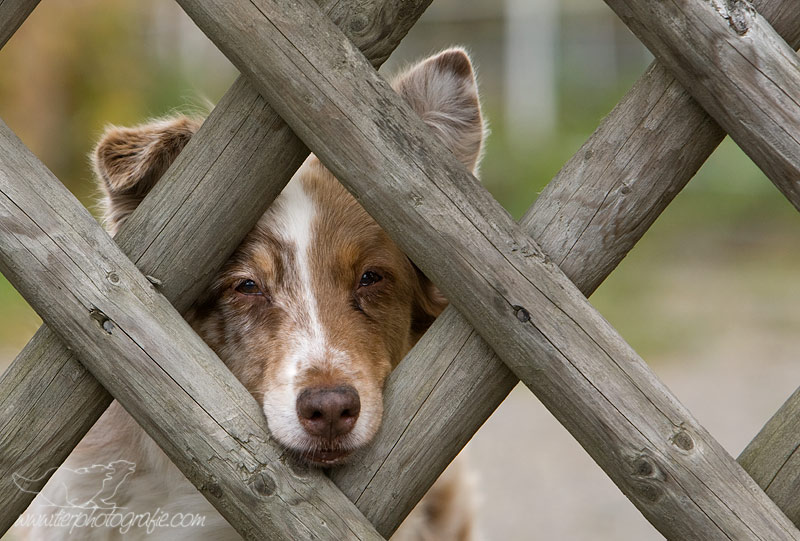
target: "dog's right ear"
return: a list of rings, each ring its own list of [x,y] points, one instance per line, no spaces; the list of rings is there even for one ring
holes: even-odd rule
[[[415,65],[405,72],[394,78],[392,86],[409,104],[412,108],[431,129],[440,141],[445,144],[469,170],[474,172],[480,158],[485,131],[478,95],[478,88],[472,64],[465,50],[456,47],[446,50]]]
[[[200,121],[186,117],[177,117],[128,128],[109,126],[92,154],[92,163],[101,188],[105,196],[104,201],[105,207],[104,218],[110,231],[114,233],[152,188],[164,173],[200,126]]]

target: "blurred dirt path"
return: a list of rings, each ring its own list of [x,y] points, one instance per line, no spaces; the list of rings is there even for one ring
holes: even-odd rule
[[[470,461],[477,472],[482,501],[478,518],[483,539],[503,541],[527,540],[574,541],[590,540],[639,541],[663,539],[644,519],[566,431],[525,387],[519,385],[469,444]],[[800,353],[784,340],[778,340],[770,347],[767,340],[752,341],[747,335],[732,334],[704,352],[689,358],[661,358],[654,368],[658,375],[733,456],[737,456],[765,422],[800,383]]]

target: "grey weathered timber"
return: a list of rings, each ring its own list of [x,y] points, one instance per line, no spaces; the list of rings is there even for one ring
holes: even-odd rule
[[[523,218],[522,225],[585,295],[589,296],[612,271],[723,139],[724,133],[661,65],[653,64],[595,132],[549,184]],[[454,307],[449,308],[442,314],[386,382],[384,423],[375,441],[348,465],[333,471],[331,477],[359,507],[384,537],[393,532],[430,486],[519,381]]]
[[[605,1],[687,90],[726,131],[792,203],[800,211],[800,136],[796,128],[800,123],[800,61],[796,54],[750,3],[744,0],[702,2],[683,0],[673,2],[616,0]]]
[[[756,481],[796,525],[800,524],[800,474],[800,389],[797,389],[791,396],[771,418],[740,455],[738,460]]]
[[[240,79],[226,94],[174,165],[119,232],[116,241],[145,274],[159,278],[161,290],[180,311],[185,311],[269,204],[304,157],[305,148],[244,81]],[[44,325],[0,379],[0,501],[4,510],[0,523],[6,530],[27,506],[33,494],[19,492],[10,475],[15,472],[34,479],[60,464],[110,403],[111,397],[73,355],[68,355],[60,340]],[[267,156],[278,153],[281,143],[288,143],[280,160],[269,160]]]
[[[0,0],[0,50],[32,12],[38,4],[40,0]]]
[[[754,161],[796,208],[800,209],[800,139],[797,128],[800,123],[800,63],[794,51],[799,44],[793,38],[800,29],[796,22],[793,35],[786,36],[787,23],[800,9],[799,3],[784,7],[778,18],[767,10],[775,8],[768,2],[755,3],[761,14],[745,1],[724,3],[684,2],[665,3],[606,0],[636,34]],[[795,524],[800,524],[800,499],[797,495],[800,484],[800,392],[795,392],[770,420],[740,455],[738,460]]]
[[[657,60],[631,89],[590,138],[545,189],[523,219],[521,224],[587,297],[618,264],[718,144],[725,133]],[[449,307],[386,382],[384,423],[375,441],[350,464],[333,472],[331,476],[385,537],[391,533],[518,381],[455,309]],[[800,393],[796,393],[738,460],[795,524],[800,523],[800,502],[796,496],[800,473],[800,452],[790,462],[785,459],[800,447]],[[800,3],[784,1],[757,3],[761,12],[794,49],[800,45]]]
[[[798,488],[800,484],[800,390],[796,390],[791,396],[771,418],[739,456],[738,460],[746,470],[796,525],[800,525],[800,498],[798,498]],[[780,35],[785,38],[792,49],[797,49],[800,43],[797,37],[800,32],[800,24],[797,20],[800,13],[800,4],[793,2],[774,3],[764,0],[754,3],[761,15],[769,21]],[[779,14],[773,11],[782,5]]]
[[[160,290],[181,312],[188,308],[243,237],[249,231],[309,152],[243,77],[238,78],[166,174],[120,230],[115,240],[143,272],[161,280]],[[0,379],[0,510],[0,532],[7,530],[28,505],[34,495],[20,492],[13,483],[12,472],[33,479],[60,465],[109,404],[112,397],[44,325]],[[326,0],[320,4],[347,30],[356,45],[363,48],[376,66],[382,64],[431,1],[337,2]]]
[[[318,470],[292,467],[269,434],[266,421],[256,401],[208,347],[71,194],[4,125],[0,123],[0,269],[68,347],[72,349],[91,372],[117,399],[230,523],[247,539],[383,539],[352,503]]]
[[[238,2],[178,0],[188,14],[254,84],[294,130],[444,292],[511,369],[535,392],[643,513],[667,537],[686,539],[744,538],[797,539],[800,534],[756,484],[659,381],[548,257],[531,241],[467,171],[429,132],[422,122],[316,7],[305,0]]]

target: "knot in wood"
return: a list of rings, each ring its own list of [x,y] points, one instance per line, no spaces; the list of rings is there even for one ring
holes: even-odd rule
[[[633,486],[634,492],[645,501],[649,503],[657,503],[664,495],[664,489],[659,485],[666,480],[666,476],[657,463],[652,457],[646,454],[641,454],[632,461],[632,475],[634,479]]]
[[[365,30],[368,26],[369,20],[365,14],[361,13],[353,16],[350,23],[349,28],[352,33],[357,34]]]
[[[672,443],[677,447],[685,451],[691,451],[694,447],[694,443],[693,439],[689,433],[685,430],[682,430],[675,434],[672,439]]]
[[[660,488],[652,484],[646,483],[642,483],[637,485],[636,491],[641,498],[650,503],[656,503],[664,496],[664,491]]]
[[[741,36],[746,34],[752,25],[752,22],[756,15],[756,10],[750,3],[745,0],[712,0],[712,5],[721,16],[727,20],[730,26],[737,34]]]
[[[272,476],[269,475],[265,472],[260,472],[252,477],[248,484],[252,491],[256,494],[264,497],[273,495],[275,493],[277,486],[275,481]]]
[[[634,471],[635,475],[642,477],[650,477],[654,474],[655,470],[655,465],[649,460],[644,457],[641,457],[634,462]]]
[[[515,313],[516,318],[521,322],[528,322],[530,319],[530,315],[528,311],[523,307],[518,305],[515,305],[512,307]]]
[[[117,285],[121,282],[120,281],[119,275],[115,272],[112,271],[107,274],[107,280],[113,285]]]
[[[632,463],[634,476],[641,479],[664,480],[666,476],[653,458],[647,455],[640,455]]]
[[[114,327],[113,321],[100,310],[96,308],[92,308],[90,311],[90,317],[96,321],[104,331],[108,334],[112,334]]]
[[[219,484],[214,481],[212,481],[205,484],[200,488],[202,492],[204,492],[210,495],[215,498],[221,498],[223,494],[223,491]]]

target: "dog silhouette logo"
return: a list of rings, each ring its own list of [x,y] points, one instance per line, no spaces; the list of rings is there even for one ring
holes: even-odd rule
[[[63,508],[77,508],[89,510],[111,510],[120,508],[113,499],[118,495],[119,489],[124,482],[135,470],[135,464],[125,460],[118,460],[106,465],[95,465],[75,469],[65,468],[52,468],[42,475],[36,478],[28,478],[16,473],[12,474],[12,479],[14,483],[21,491],[34,494],[38,494],[51,473],[58,469],[58,474],[54,477],[54,481],[61,485],[61,490],[56,490],[49,493],[63,495],[63,501],[53,501],[42,495],[45,505]],[[71,496],[70,487],[73,487],[73,492],[80,494],[80,497]],[[87,500],[86,494],[93,494]],[[80,490],[74,489],[79,486]]]

